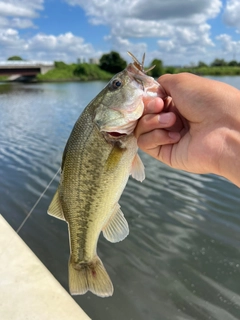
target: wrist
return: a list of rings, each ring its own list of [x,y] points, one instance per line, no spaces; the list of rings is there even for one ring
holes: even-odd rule
[[[240,121],[238,125],[238,130],[235,128],[224,128],[224,140],[222,150],[220,155],[219,156],[219,170],[218,174],[226,178],[239,187],[240,187],[240,131]]]

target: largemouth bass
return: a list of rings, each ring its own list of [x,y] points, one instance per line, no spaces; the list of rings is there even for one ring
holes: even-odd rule
[[[128,224],[120,208],[118,202],[130,175],[141,182],[145,178],[144,167],[137,153],[138,148],[136,139],[133,133],[138,119],[142,116],[144,108],[142,97],[150,92],[157,92],[160,85],[151,77],[147,76],[143,68],[144,58],[142,64],[131,54],[135,62],[129,64],[123,71],[115,75],[106,86],[86,107],[76,123],[67,142],[63,155],[61,169],[61,177],[59,186],[48,209],[48,214],[68,222],[70,245],[69,274],[69,284],[70,294],[85,294],[88,290],[97,295],[103,297],[111,296],[113,292],[113,285],[97,253],[97,243],[101,230],[105,238],[111,242],[117,242],[123,240],[129,233]]]

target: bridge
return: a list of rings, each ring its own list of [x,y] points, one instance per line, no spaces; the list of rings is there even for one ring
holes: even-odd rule
[[[39,73],[44,74],[50,70],[54,68],[54,62],[48,62],[28,61],[0,61],[0,76],[13,76],[12,79],[15,78],[15,79],[19,77],[34,77]]]

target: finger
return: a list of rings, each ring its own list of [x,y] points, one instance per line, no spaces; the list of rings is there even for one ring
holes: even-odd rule
[[[169,128],[170,128],[175,124],[176,120],[176,115],[172,112],[167,112],[169,113],[153,114],[147,114],[140,119],[135,130],[135,136],[138,138],[141,134],[145,133],[150,132],[156,129]]]
[[[165,98],[164,101],[164,111],[167,110],[165,111],[169,110],[170,112],[170,108],[174,108],[173,102],[171,97],[169,96]]]
[[[161,147],[168,144],[173,144],[179,141],[181,137],[179,132],[167,132],[166,130],[162,129],[157,129],[150,132],[144,134],[139,137],[137,141],[139,147],[145,152],[156,158],[158,157]]]
[[[161,84],[160,85],[164,88],[164,92],[165,91],[167,96],[172,96],[172,87],[174,87],[175,83],[173,83],[174,79],[176,79],[176,76],[171,74],[167,74],[160,76],[157,81]]]
[[[152,97],[148,96],[143,98],[144,106],[144,110],[143,115],[150,113],[151,114],[155,113],[159,113],[163,110],[164,106],[164,102],[161,98],[157,97]]]

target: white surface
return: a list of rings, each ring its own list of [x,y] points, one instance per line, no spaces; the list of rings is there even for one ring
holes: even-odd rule
[[[59,283],[30,249],[3,218],[0,214],[0,319],[5,320],[88,320],[90,319]]]

